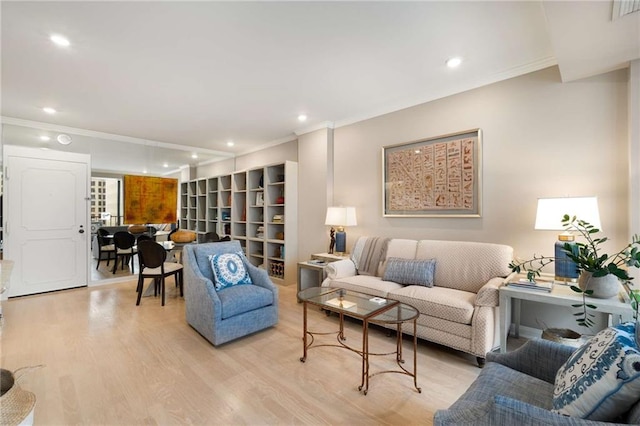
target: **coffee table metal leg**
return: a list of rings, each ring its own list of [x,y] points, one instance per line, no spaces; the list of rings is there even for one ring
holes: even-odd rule
[[[368,336],[368,321],[363,319],[363,333],[362,356],[362,375],[361,384],[357,389],[363,391],[364,395],[367,395],[368,390],[369,378],[369,359]]]
[[[413,321],[413,342],[414,360],[413,364],[414,386],[418,392],[419,393],[421,393],[421,389],[422,388],[418,387],[417,380],[417,328],[417,319],[416,317]]]
[[[307,301],[303,301],[303,355],[304,356],[300,358],[301,363],[306,361],[307,353]]]

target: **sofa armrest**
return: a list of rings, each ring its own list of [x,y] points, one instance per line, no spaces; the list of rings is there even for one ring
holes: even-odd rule
[[[499,304],[499,288],[504,284],[504,278],[497,277],[489,280],[486,284],[481,287],[476,296],[475,305],[476,306],[497,307]]]
[[[528,341],[519,348],[514,351],[507,353],[497,353],[491,352],[487,353],[486,361],[499,363],[510,368],[553,384],[558,370],[567,360],[576,349],[572,347],[560,344],[552,341],[540,339],[534,339]]]
[[[433,424],[437,426],[494,425],[507,425],[530,426],[546,425],[563,426],[593,426],[616,425],[618,424],[587,420],[574,417],[564,416],[536,406],[504,396],[497,395],[481,404],[474,404],[461,408],[436,411]]]
[[[325,269],[328,279],[336,279],[348,277],[357,275],[356,267],[353,261],[349,259],[345,259],[332,262],[328,263]]]

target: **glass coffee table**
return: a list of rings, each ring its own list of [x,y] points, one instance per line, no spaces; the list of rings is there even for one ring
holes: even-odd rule
[[[420,394],[421,390],[417,384],[417,319],[419,315],[417,309],[407,304],[395,300],[376,297],[371,295],[337,288],[319,287],[312,287],[298,293],[298,297],[303,303],[303,355],[299,360],[305,363],[309,349],[325,346],[340,347],[356,353],[362,358],[361,383],[358,389],[366,395],[369,387],[369,379],[376,375],[384,373],[397,373],[407,375],[413,378],[415,388]],[[369,324],[377,324],[382,325],[395,324],[397,331],[395,351],[386,353],[374,353],[369,351]],[[339,317],[339,330],[332,332],[313,332],[308,330],[307,309],[309,304],[320,307],[321,309],[337,313]],[[347,345],[344,333],[344,316],[358,319],[362,321],[362,348],[357,348]],[[408,370],[404,365],[404,360],[402,354],[402,325],[407,322],[413,322],[413,371]],[[371,374],[370,367],[370,356],[380,356],[383,355],[395,355],[395,361],[400,369],[379,371]],[[336,334],[337,343],[315,343],[315,336]]]

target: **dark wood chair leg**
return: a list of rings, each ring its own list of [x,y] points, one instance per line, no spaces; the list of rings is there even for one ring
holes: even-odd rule
[[[138,306],[140,303],[143,290],[144,279],[140,276],[138,281],[137,292],[137,300],[136,305]]]
[[[161,283],[161,298],[162,298],[161,302],[161,306],[164,306],[165,304],[165,278],[163,275],[160,279]]]
[[[479,368],[483,368],[485,366],[486,360],[486,359],[481,357],[477,357],[477,361],[478,365]]]

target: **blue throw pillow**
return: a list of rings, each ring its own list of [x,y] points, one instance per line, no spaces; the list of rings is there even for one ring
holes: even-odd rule
[[[626,323],[602,330],[581,347],[577,349],[557,372],[553,397],[553,411],[560,414],[593,420],[612,421],[629,410],[635,402],[640,399],[640,352],[635,337],[635,323]]]
[[[436,259],[408,259],[392,257],[388,259],[382,280],[395,282],[399,284],[410,285],[417,285],[433,287]]]
[[[237,285],[252,284],[252,282],[247,269],[244,264],[241,253],[223,253],[221,254],[210,255],[209,258],[213,272],[215,290],[219,291],[227,287]]]

